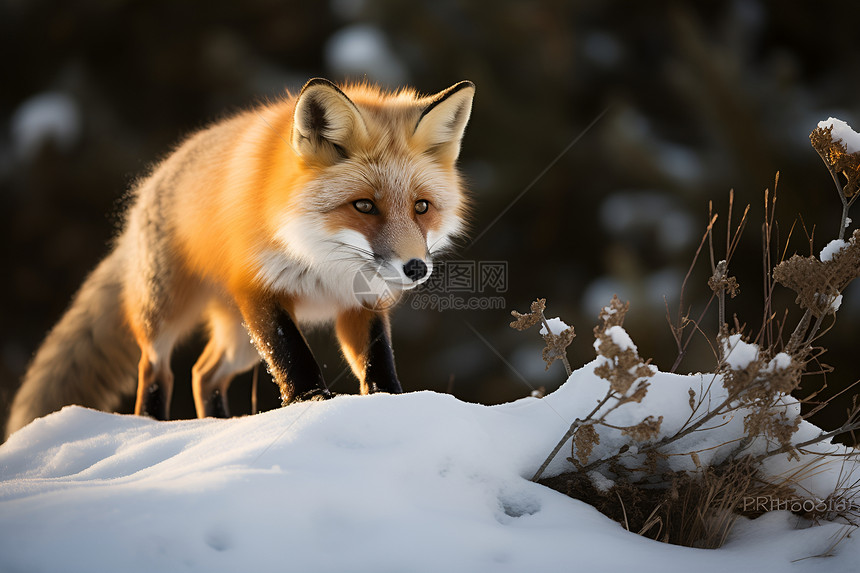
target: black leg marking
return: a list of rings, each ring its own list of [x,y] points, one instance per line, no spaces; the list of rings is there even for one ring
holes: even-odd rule
[[[205,405],[205,414],[208,417],[223,418],[229,418],[230,416],[226,396],[219,390],[214,390],[210,395]]]
[[[365,375],[365,381],[370,393],[379,392],[402,393],[402,388],[396,373],[392,346],[383,318],[375,317],[370,321],[369,344]]]
[[[164,386],[156,380],[147,389],[142,414],[149,416],[157,420],[164,421],[169,419],[167,408],[167,397]]]
[[[297,399],[312,399],[318,397],[325,398],[330,396],[320,369],[311,351],[297,326],[286,311],[279,307],[272,313],[271,324],[265,326],[261,333],[264,337],[259,346],[269,366],[270,372],[280,386],[282,402],[285,405]]]

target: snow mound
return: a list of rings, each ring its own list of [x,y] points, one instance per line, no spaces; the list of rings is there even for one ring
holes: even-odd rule
[[[573,420],[586,414],[606,391],[606,382],[593,374],[596,361],[577,369],[559,390],[542,399],[526,398],[499,406],[480,406],[428,391],[401,395],[341,396],[325,402],[302,403],[250,417],[162,422],[71,407],[35,421],[0,447],[0,571],[304,571],[366,571],[465,572],[586,570],[591,571],[644,570],[719,572],[730,570],[781,571],[850,571],[860,562],[860,540],[849,538],[826,560],[804,558],[826,552],[842,526],[831,523],[798,531],[794,515],[776,511],[754,521],[742,520],[721,550],[699,550],[662,544],[633,534],[589,506],[527,480]],[[700,392],[713,381],[713,375],[682,376],[657,372],[645,401],[616,409],[608,420],[617,425],[639,422],[644,411],[665,416],[663,431],[670,431],[689,416],[688,388]],[[837,468],[820,467],[805,485],[811,492],[825,493],[838,480]],[[706,453],[719,456],[722,437],[701,432],[679,447],[715,446]],[[741,419],[725,421],[719,432],[742,432]],[[550,465],[549,474],[569,469],[562,454]],[[819,430],[804,423],[797,438],[815,435]],[[773,472],[784,471],[788,460],[773,458]],[[611,431],[594,452],[613,443]]]

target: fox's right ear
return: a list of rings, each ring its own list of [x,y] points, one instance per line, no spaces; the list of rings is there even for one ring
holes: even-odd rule
[[[291,139],[293,149],[302,157],[319,159],[329,163],[334,163],[348,156],[353,141],[366,135],[366,125],[357,107],[334,83],[321,78],[316,78],[307,82],[300,94],[296,104]]]

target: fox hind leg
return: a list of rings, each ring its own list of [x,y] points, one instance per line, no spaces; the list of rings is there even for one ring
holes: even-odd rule
[[[172,351],[178,340],[192,330],[198,323],[207,298],[201,290],[187,287],[173,289],[173,297],[155,297],[144,291],[148,298],[130,292],[126,301],[126,308],[136,310],[127,312],[128,322],[141,351],[139,366],[135,414],[147,415],[159,420],[168,420],[174,379],[170,366]],[[135,294],[139,296],[137,304],[131,297]]]
[[[211,308],[209,314],[210,338],[204,350],[192,369],[192,387],[197,417],[229,417],[229,410],[226,399],[228,387],[235,376],[250,369],[260,361],[260,356],[250,340],[249,335],[242,323],[241,315],[235,310],[218,305]]]
[[[173,375],[169,367],[170,357],[170,349],[163,352],[156,351],[151,345],[141,344],[142,353],[139,365],[139,373],[137,395],[135,406],[135,414],[153,417],[158,420],[168,420],[173,386]]]

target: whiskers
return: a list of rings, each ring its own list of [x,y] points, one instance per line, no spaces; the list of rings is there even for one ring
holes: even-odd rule
[[[370,264],[375,271],[379,271],[383,265],[372,251],[340,240],[332,239],[328,241],[331,245],[324,257],[324,261],[328,263],[344,263],[356,271]]]
[[[339,249],[343,249],[349,252],[355,253],[363,258],[367,261],[371,261],[375,260],[376,256],[372,251],[343,241],[335,240],[330,241],[335,244],[334,245],[332,250]]]
[[[444,235],[435,240],[431,245],[428,246],[428,255],[433,258],[434,258],[452,249],[455,245],[455,241],[460,237],[454,238]]]

